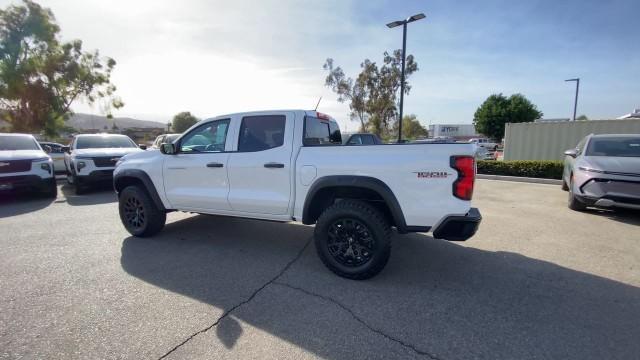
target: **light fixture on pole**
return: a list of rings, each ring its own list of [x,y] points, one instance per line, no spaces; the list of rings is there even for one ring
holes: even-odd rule
[[[387,24],[386,27],[393,28],[402,25],[403,27],[403,38],[402,57],[401,80],[401,89],[399,110],[398,129],[398,142],[402,142],[402,127],[403,107],[403,103],[405,80],[405,68],[406,50],[406,46],[407,24],[425,18],[425,14],[421,13],[412,16],[404,20],[395,21]]]
[[[576,119],[576,115],[578,96],[579,90],[580,78],[574,78],[572,79],[568,79],[564,81],[566,82],[570,82],[575,81],[576,83],[576,88],[574,105],[573,118],[572,120],[575,121]]]

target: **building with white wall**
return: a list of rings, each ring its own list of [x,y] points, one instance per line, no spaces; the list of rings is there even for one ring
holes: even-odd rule
[[[471,138],[477,137],[481,137],[483,136],[477,133],[473,124],[433,124],[429,126],[429,137],[433,138],[438,137],[448,137],[453,138],[457,140],[467,140]]]

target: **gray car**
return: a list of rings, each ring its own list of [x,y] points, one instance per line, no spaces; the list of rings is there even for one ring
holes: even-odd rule
[[[582,139],[575,148],[565,151],[565,156],[563,175],[563,190],[569,190],[568,207],[574,210],[583,210],[588,206],[610,208],[614,207],[634,209],[640,209],[640,134],[611,134],[595,135],[591,134]]]

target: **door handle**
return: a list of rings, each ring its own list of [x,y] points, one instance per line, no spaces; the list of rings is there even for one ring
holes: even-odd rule
[[[268,162],[270,163],[265,163],[264,166],[266,168],[284,168],[284,164],[282,163]]]
[[[216,162],[210,162],[212,163],[207,163],[206,166],[210,168],[222,168],[224,165],[222,163]]]

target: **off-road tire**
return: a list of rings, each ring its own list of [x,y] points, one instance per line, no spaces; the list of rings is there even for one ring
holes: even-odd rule
[[[133,185],[127,187],[120,192],[119,197],[119,213],[122,223],[127,231],[132,235],[138,237],[147,237],[155,235],[163,229],[166,221],[166,212],[157,207],[145,189],[139,186]],[[131,212],[137,210],[137,212]]]
[[[326,209],[320,216],[315,227],[314,234],[315,246],[320,259],[331,271],[340,276],[348,279],[361,280],[368,279],[378,274],[386,265],[390,256],[391,248],[391,229],[388,221],[382,212],[366,202],[348,199],[339,201]],[[361,265],[349,266],[342,263],[331,254],[329,247],[331,241],[329,233],[331,227],[342,220],[355,221],[366,228],[365,234],[371,238],[373,244],[370,250],[370,259]]]

